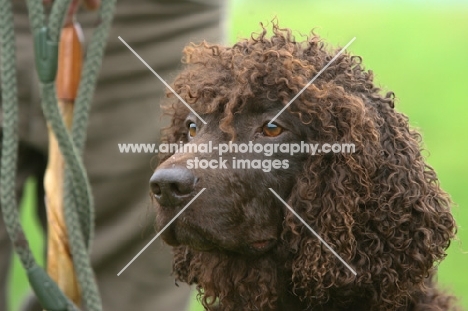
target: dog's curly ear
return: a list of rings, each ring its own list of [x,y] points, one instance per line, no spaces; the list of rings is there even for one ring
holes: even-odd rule
[[[304,220],[357,272],[356,276],[347,268],[291,213],[286,212],[283,235],[294,254],[292,262],[292,280],[295,294],[306,299],[327,301],[332,292],[337,304],[347,304],[349,296],[370,298],[383,310],[392,309],[401,304],[416,290],[424,289],[424,280],[431,272],[435,263],[445,257],[445,252],[455,232],[455,223],[449,210],[451,202],[447,195],[440,189],[435,172],[425,162],[420,151],[420,136],[417,132],[410,130],[407,117],[394,111],[386,98],[366,98],[362,96],[342,94],[332,100],[325,97],[310,109],[309,125],[321,142],[354,143],[356,152],[348,154],[339,153],[309,157],[289,199],[289,203]]]

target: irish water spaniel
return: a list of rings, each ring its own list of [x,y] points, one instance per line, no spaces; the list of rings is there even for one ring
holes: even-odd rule
[[[282,29],[273,21],[273,34],[269,36],[266,29],[229,47],[204,43],[187,46],[184,51],[185,69],[176,77],[173,88],[207,124],[205,124],[175,96],[169,96],[167,105],[172,121],[163,141],[168,143],[200,145],[229,143],[246,144],[339,143],[354,143],[355,152],[324,152],[313,155],[305,153],[235,153],[235,148],[221,156],[226,162],[217,169],[196,168],[195,160],[221,161],[217,150],[209,152],[192,149],[165,155],[151,179],[151,186],[157,211],[156,226],[161,231],[202,189],[206,188],[162,234],[163,240],[174,248],[174,275],[178,281],[197,285],[203,305],[208,310],[283,310],[452,310],[454,298],[438,290],[432,279],[437,265],[445,256],[456,229],[450,210],[451,202],[448,195],[441,189],[435,172],[425,161],[421,153],[421,135],[409,126],[408,117],[394,110],[394,93],[383,94],[373,81],[373,73],[363,69],[360,57],[343,53],[270,125],[272,118],[338,53],[327,48],[314,32],[303,42],[297,42],[289,29]],[[356,273],[349,269],[268,189],[275,191]],[[262,167],[242,169],[232,164],[239,159],[260,161]]]

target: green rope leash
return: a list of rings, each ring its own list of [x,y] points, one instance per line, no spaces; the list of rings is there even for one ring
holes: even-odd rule
[[[100,17],[100,23],[94,33],[88,49],[88,53],[85,61],[82,75],[83,77],[80,83],[74,111],[73,123],[72,127],[73,139],[79,151],[83,152],[84,144],[86,137],[86,130],[88,122],[89,110],[95,88],[99,68],[101,67],[104,51],[110,30],[110,28],[114,14],[114,9],[116,4],[116,0],[107,0],[101,2]]]
[[[99,69],[101,65],[111,25],[113,19],[116,0],[109,0],[101,2],[100,13],[100,24],[94,32],[92,39],[88,48],[77,96],[75,103],[72,130],[72,135],[78,154],[82,154],[86,137],[86,132],[91,101],[93,96],[97,79]],[[69,239],[73,257],[74,264],[77,270],[77,275],[83,295],[89,297],[89,301],[86,305],[88,310],[100,310],[94,308],[101,305],[100,297],[92,294],[97,290],[94,280],[93,273],[89,263],[89,256],[83,243],[84,240],[89,249],[94,230],[94,207],[87,210],[78,205],[78,213],[76,213],[70,207],[65,210],[65,218],[66,224],[69,229]],[[65,207],[69,204],[67,198],[71,198],[70,194],[74,189],[74,184],[68,170],[65,179]],[[91,221],[85,221],[87,216],[91,218]],[[83,237],[82,232],[89,234]],[[84,272],[79,273],[80,269]],[[78,227],[79,223],[82,228]]]
[[[3,210],[3,216],[5,223],[11,224],[6,228],[15,246],[18,250],[22,264],[25,268],[29,268],[33,267],[34,263],[29,246],[22,229],[18,221],[19,217],[17,209],[15,182],[16,167],[17,163],[18,138],[17,127],[18,122],[17,89],[15,58],[15,38],[13,28],[13,18],[10,1],[6,0],[0,0],[0,11],[1,61],[2,92],[3,126],[2,156],[1,163],[1,203]]]
[[[102,1],[100,11],[101,24],[97,27],[88,49],[75,107],[72,134],[67,131],[56,102],[56,94],[54,85],[57,63],[57,44],[66,10],[71,0],[55,0],[47,28],[44,27],[44,13],[41,1],[27,0],[32,30],[35,38],[36,66],[41,83],[42,95],[42,105],[45,116],[55,134],[67,167],[65,183],[64,212],[72,255],[85,307],[89,311],[102,311],[101,302],[91,266],[88,252],[94,229],[94,209],[89,182],[80,155],[83,151],[90,104],[94,90],[113,16],[116,0]],[[30,283],[45,309],[57,311],[78,309],[63,294],[42,268],[38,266],[33,257],[19,221],[14,185],[15,181],[17,149],[18,142],[17,133],[17,99],[13,18],[10,1],[0,0],[0,23],[2,43],[2,97],[4,118],[1,172],[1,182],[2,186],[1,201],[6,227],[24,267],[28,272]]]
[[[43,109],[47,120],[49,122],[54,133],[57,137],[58,143],[66,164],[67,170],[71,171],[71,176],[73,184],[73,194],[65,192],[65,196],[74,195],[76,203],[76,207],[80,208],[80,222],[83,229],[82,233],[85,237],[86,245],[89,246],[93,229],[92,226],[93,221],[92,212],[93,206],[90,188],[84,167],[70,135],[63,122],[60,113],[57,114],[53,107],[57,105],[55,88],[46,86],[54,83],[57,69],[58,49],[58,44],[63,18],[58,18],[58,15],[63,17],[69,5],[70,0],[57,0],[54,3],[49,21],[49,27],[45,27],[36,23],[31,23],[35,43],[36,61],[36,66],[41,84]],[[44,11],[42,5],[37,5],[38,1],[32,0],[28,0],[29,15],[31,20],[44,20],[44,17],[38,19],[37,15],[44,16]],[[44,99],[50,99],[45,102]]]
[[[2,190],[0,197],[3,217],[7,231],[23,266],[27,270],[31,285],[38,295],[42,297],[41,304],[48,310],[56,311],[69,310],[78,310],[63,294],[42,268],[38,266],[33,256],[23,230],[19,221],[15,189],[18,143],[18,114],[17,91],[15,43],[12,8],[9,0],[0,0],[0,27],[1,47],[2,104],[3,118],[3,131],[0,185]]]
[[[116,0],[107,0],[101,2],[100,13],[100,23],[94,32],[88,48],[86,57],[83,68],[82,77],[79,86],[77,97],[75,101],[72,129],[72,137],[76,147],[78,154],[82,155],[86,137],[90,106],[95,89],[99,69],[101,66],[105,48],[113,19]],[[89,232],[89,236],[85,235],[88,247],[94,232],[94,226],[88,226],[94,224],[94,214],[89,214],[79,206],[78,211],[80,218],[80,222],[83,232]],[[67,173],[65,181],[65,187],[66,193],[69,193],[71,184],[69,175]],[[85,221],[88,214],[93,221]],[[93,208],[90,212],[94,212]],[[70,224],[67,221],[67,226]]]

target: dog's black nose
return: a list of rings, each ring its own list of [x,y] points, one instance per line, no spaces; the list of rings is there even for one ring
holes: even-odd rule
[[[176,168],[157,169],[150,179],[150,187],[155,197],[162,206],[176,206],[185,198],[193,192],[195,183],[196,183],[197,179],[188,169],[180,167],[174,167]]]

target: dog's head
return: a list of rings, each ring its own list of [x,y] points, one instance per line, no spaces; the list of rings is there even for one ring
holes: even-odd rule
[[[170,99],[169,108],[172,120],[163,142],[179,145],[179,152],[166,155],[151,179],[151,188],[156,200],[157,226],[160,230],[185,209],[162,234],[163,240],[176,248],[175,269],[179,279],[200,284],[208,298],[204,302],[208,308],[218,297],[225,306],[243,304],[265,310],[275,308],[275,300],[286,288],[307,305],[323,303],[333,296],[335,305],[350,303],[349,296],[364,297],[384,310],[404,303],[417,289],[421,289],[435,262],[443,259],[450,240],[454,236],[455,225],[449,210],[450,200],[439,187],[436,174],[425,162],[420,152],[420,135],[410,128],[406,117],[394,110],[392,93],[382,96],[373,82],[372,72],[364,71],[359,57],[342,54],[309,86],[305,87],[339,50],[328,52],[319,38],[313,35],[304,42],[296,43],[290,31],[273,25],[273,37],[267,40],[266,31],[228,47],[207,44],[191,45],[185,49],[186,68],[175,80],[172,87],[191,107],[193,112],[175,98]],[[291,155],[291,149],[279,149],[281,144],[312,144],[321,148],[327,144],[341,146],[353,144],[352,152],[324,152],[313,155],[303,152]],[[345,261],[358,273],[355,277],[284,204],[271,190],[286,202]],[[247,153],[230,149],[220,154],[220,149],[229,144],[246,145]],[[264,150],[268,144],[278,146],[271,155]],[[281,114],[276,116],[300,91],[301,93]],[[192,202],[193,198],[204,188],[203,192]],[[182,145],[194,147],[180,150]]]

